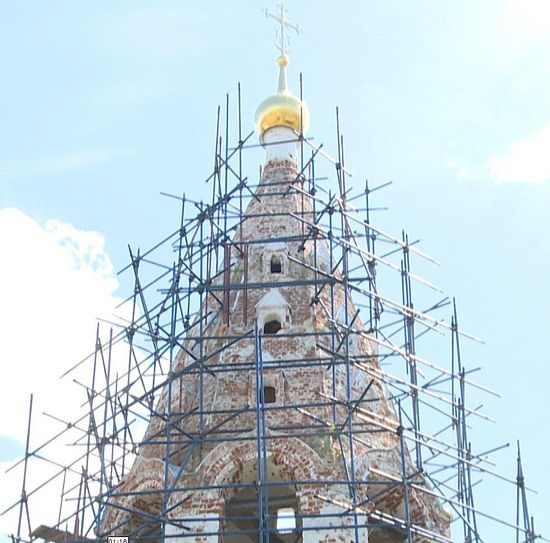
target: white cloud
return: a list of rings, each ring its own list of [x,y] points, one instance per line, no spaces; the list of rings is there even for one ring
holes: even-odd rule
[[[542,183],[550,178],[550,123],[548,123],[542,131],[531,135],[526,138],[513,143],[505,154],[492,156],[489,161],[489,166],[492,176],[499,182],[521,182]]]
[[[0,268],[0,328],[4,340],[0,344],[0,412],[8,415],[0,417],[0,436],[10,436],[25,444],[30,393],[34,393],[30,448],[31,452],[61,431],[60,436],[29,458],[26,491],[30,493],[29,508],[33,529],[40,524],[54,525],[59,512],[63,475],[60,465],[73,466],[67,472],[65,490],[72,489],[65,497],[62,517],[74,511],[86,449],[82,440],[87,435],[89,410],[86,404],[86,391],[72,380],[90,385],[92,360],[60,381],[59,376],[94,350],[97,317],[111,319],[120,300],[115,295],[118,284],[109,255],[105,252],[104,237],[98,232],[79,230],[72,225],[49,219],[43,226],[17,209],[0,209],[0,252],[3,258]],[[14,462],[0,462],[0,512],[19,499],[21,491],[22,465],[8,474],[3,473]],[[113,346],[111,365],[111,382],[125,371],[128,361],[128,349],[122,341]],[[0,519],[0,535],[15,532],[17,525],[18,507]],[[97,359],[96,390],[102,390],[105,381],[103,364],[99,353]],[[132,426],[132,435],[139,440],[145,423],[137,423]],[[99,468],[97,457],[92,454],[88,472],[96,472]],[[103,325],[101,334],[103,345],[108,345],[109,325]],[[127,319],[126,310],[118,308],[116,314]],[[75,423],[80,417],[85,417],[76,425],[68,429],[66,422]],[[27,530],[24,512],[22,536],[26,536]],[[54,479],[43,487],[38,488],[54,474]],[[60,420],[43,416],[43,412],[55,416]],[[102,402],[99,396],[95,401],[96,408]],[[102,408],[95,413],[101,421]],[[126,459],[131,464],[132,455]],[[43,458],[55,461],[56,465]]]
[[[487,68],[489,74],[495,74],[505,86],[499,90],[505,95],[509,84],[511,90],[519,94],[529,93],[533,99],[533,94],[547,94],[547,83],[550,72],[550,58],[547,52],[550,47],[550,2],[546,0],[498,0],[493,2],[479,3],[480,9],[484,8],[483,24],[478,28],[480,41],[476,49],[480,59],[490,63]],[[482,85],[483,81],[476,81],[478,85]],[[519,108],[524,108],[526,104],[521,104]]]
[[[0,417],[0,436],[10,436],[24,444],[27,425],[29,394],[34,392],[31,451],[65,426],[41,415],[45,411],[69,422],[75,419],[85,398],[84,391],[69,379],[59,380],[61,373],[94,350],[96,317],[111,317],[119,300],[113,295],[118,285],[109,256],[104,250],[104,237],[96,232],[78,230],[72,225],[50,220],[43,226],[17,209],[0,209],[0,252],[2,259],[0,270],[0,324],[3,340],[0,344],[0,362],[2,390],[0,396],[0,412],[8,415]],[[0,511],[17,499],[21,489],[21,471],[5,475],[4,470],[10,463],[0,463]],[[53,511],[57,514],[62,481],[61,476],[33,499],[34,511],[41,517]],[[50,447],[49,458],[61,463],[84,453],[82,447],[66,447],[72,438],[68,433]],[[33,457],[30,467],[27,491],[46,479],[55,468]],[[13,531],[15,516],[0,517],[0,532]],[[74,442],[77,430],[70,430]],[[76,374],[83,381],[85,376]],[[35,525],[38,519],[32,518]]]
[[[15,162],[6,162],[0,169],[0,179],[16,179],[60,174],[99,166],[110,162],[126,154],[126,152],[100,149],[95,149],[68,153],[56,156],[38,157]]]
[[[509,0],[504,4],[504,8],[501,12],[499,17],[497,13],[497,25],[500,29],[507,44],[512,47],[517,49],[521,49],[541,39],[548,39],[550,31],[550,2],[547,0]]]
[[[45,406],[57,408],[62,407],[66,399],[55,394],[60,385],[58,378],[64,370],[93,350],[96,317],[110,317],[118,300],[113,295],[118,286],[109,257],[104,250],[104,238],[100,233],[79,231],[71,225],[52,220],[43,227],[31,218],[16,209],[0,209],[0,253],[3,257],[3,264],[0,268],[0,328],[5,339],[0,345],[0,362],[3,372],[5,389],[0,396],[0,413],[15,413],[15,417],[0,417],[0,435],[10,436],[23,441],[29,393],[33,392],[47,400]]]

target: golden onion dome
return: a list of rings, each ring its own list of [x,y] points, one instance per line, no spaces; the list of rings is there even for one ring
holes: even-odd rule
[[[288,58],[284,55],[278,58],[277,63],[280,69],[278,89],[277,93],[263,100],[256,110],[255,119],[256,128],[262,140],[263,135],[268,129],[278,126],[283,126],[291,128],[298,132],[305,133],[309,126],[309,112],[306,104],[298,98],[292,95],[287,89],[286,74],[286,67],[288,64]]]

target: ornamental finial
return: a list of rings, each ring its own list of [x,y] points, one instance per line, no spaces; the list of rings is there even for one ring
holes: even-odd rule
[[[293,30],[298,34],[302,33],[298,25],[290,23],[286,16],[286,10],[282,1],[278,6],[277,14],[272,13],[267,7],[264,11],[266,17],[274,19],[278,24],[275,29],[275,47],[279,50],[281,57],[286,59],[289,48],[289,37],[286,31],[288,28]]]

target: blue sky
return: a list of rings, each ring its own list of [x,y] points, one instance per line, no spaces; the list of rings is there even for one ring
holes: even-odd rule
[[[32,389],[45,404],[60,408],[44,388],[58,386],[57,375],[92,346],[95,316],[108,313],[129,285],[118,286],[113,272],[127,263],[127,245],[147,247],[177,226],[178,206],[159,191],[208,199],[208,188],[201,182],[210,174],[217,104],[224,104],[226,91],[235,97],[237,82],[242,82],[244,131],[252,129],[255,107],[277,86],[272,27],[261,12],[265,4],[244,0],[236,7],[226,2],[155,1],[36,2],[0,0],[0,110],[0,194],[2,329],[7,339],[0,351],[3,377],[1,407],[14,415],[0,419],[0,460],[10,460],[17,451],[12,439],[23,441],[28,395]],[[462,326],[486,340],[484,346],[467,347],[473,365],[484,365],[477,379],[503,394],[501,400],[486,400],[485,409],[498,423],[484,427],[472,438],[482,446],[521,440],[527,480],[540,494],[528,497],[538,528],[549,536],[550,472],[547,464],[550,361],[545,342],[548,332],[550,229],[550,8],[545,0],[347,2],[339,8],[330,2],[288,2],[290,18],[299,22],[304,34],[293,40],[288,82],[297,91],[300,70],[311,115],[310,136],[334,152],[334,108],[340,106],[347,161],[359,186],[367,176],[374,185],[391,179],[395,182],[377,196],[376,203],[391,209],[376,216],[377,223],[399,235],[402,228],[423,240],[422,248],[445,265],[427,269],[425,275],[457,298]],[[494,456],[500,470],[513,475],[514,451],[510,448]],[[496,490],[486,498],[496,502],[501,496]],[[513,506],[513,487],[506,499]]]

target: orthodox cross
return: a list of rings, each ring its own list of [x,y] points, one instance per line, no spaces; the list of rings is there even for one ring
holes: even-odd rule
[[[278,7],[278,12],[275,14],[271,13],[267,7],[264,11],[266,17],[274,19],[279,24],[279,28],[276,27],[276,36],[275,45],[280,52],[282,57],[286,57],[289,47],[289,39],[285,31],[288,28],[294,30],[298,35],[301,31],[298,25],[291,24],[286,17],[286,10],[282,1]]]

